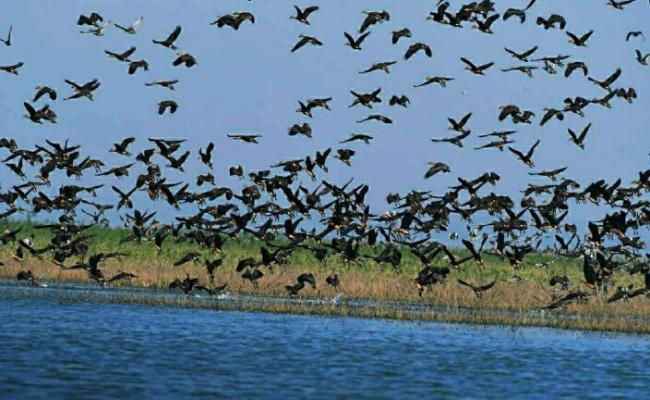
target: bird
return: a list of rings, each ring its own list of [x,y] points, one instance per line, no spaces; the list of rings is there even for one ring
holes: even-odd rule
[[[180,25],[177,25],[174,30],[170,33],[166,39],[162,40],[152,40],[153,44],[158,44],[164,47],[168,48],[172,50],[176,50],[178,49],[176,45],[174,44],[180,35],[182,28]]]
[[[574,70],[579,69],[582,71],[584,76],[588,76],[588,69],[587,65],[583,62],[579,61],[575,61],[567,64],[564,75],[568,78],[572,73]]]
[[[361,46],[362,42],[366,39],[371,32],[367,32],[362,34],[357,38],[356,39],[346,32],[344,32],[344,35],[347,41],[346,45],[350,47],[354,50],[362,50]]]
[[[448,173],[452,170],[450,168],[447,164],[440,162],[429,162],[430,167],[427,171],[424,176],[424,179],[428,179],[437,174],[438,173]]]
[[[122,26],[116,23],[114,25],[119,29],[123,31],[128,34],[134,35],[139,27],[143,20],[142,16],[139,18],[133,23],[129,26],[128,27]]]
[[[574,44],[579,47],[586,47],[586,43],[591,36],[594,32],[595,31],[591,30],[581,36],[578,36],[572,33],[567,30],[566,33],[570,38],[570,42]]]
[[[253,135],[233,134],[227,134],[227,137],[231,138],[238,141],[243,141],[243,142],[256,144],[258,143],[257,139],[261,137],[261,135]]]
[[[332,273],[332,274],[326,277],[326,283],[330,286],[331,286],[337,291],[339,290],[340,282],[340,280],[338,274],[334,273]]]
[[[57,99],[57,92],[53,89],[47,86],[37,86],[36,89],[37,91],[34,97],[33,96],[32,102],[38,102],[38,101],[42,96],[47,95],[49,99],[53,101]]]
[[[111,283],[121,280],[125,279],[130,281],[134,278],[137,278],[137,275],[133,274],[134,273],[119,271],[118,273],[107,280],[106,283],[110,284]]]
[[[618,1],[612,0],[608,0],[607,5],[609,5],[616,9],[620,10],[624,10],[624,6],[631,4],[637,0],[624,0]]]
[[[539,67],[533,66],[523,65],[525,66],[516,66],[505,69],[501,69],[502,72],[518,71],[523,73],[527,75],[529,78],[533,78],[533,71],[537,69]]]
[[[7,36],[7,38],[5,39],[0,38],[0,42],[4,43],[6,47],[7,46],[8,47],[12,45],[12,34],[13,26],[10,26],[9,29]]]
[[[459,283],[464,286],[466,286],[472,289],[475,294],[479,299],[482,298],[484,293],[488,290],[492,288],[496,283],[496,281],[492,281],[492,282],[484,285],[478,286],[474,286],[474,285],[464,281],[460,279],[458,279],[458,283]]]
[[[480,75],[485,75],[485,71],[495,64],[492,62],[483,65],[477,66],[474,64],[469,60],[467,58],[461,57],[461,61],[466,64],[466,65],[465,69],[475,74]]]
[[[423,51],[428,58],[432,58],[432,52],[431,48],[427,45],[423,43],[419,42],[413,44],[411,44],[405,53],[404,58],[405,60],[409,60],[412,56],[420,51]]]
[[[390,14],[384,10],[380,12],[376,11],[369,12],[365,11],[363,12],[366,16],[359,30],[359,33],[363,33],[371,26],[378,23],[382,23],[390,20]]]
[[[114,152],[118,154],[126,156],[130,156],[132,154],[127,150],[128,146],[134,142],[136,141],[135,137],[128,137],[119,142],[120,143],[115,143],[113,144],[113,148],[108,151],[110,152]]]
[[[202,254],[196,251],[190,251],[185,253],[186,254],[172,264],[177,267],[182,265],[191,261],[195,263],[199,263],[199,258]]]
[[[412,34],[411,32],[408,28],[405,28],[392,32],[392,44],[397,44],[400,40],[402,38],[412,38]]]
[[[627,42],[632,38],[640,37],[644,39],[645,41],[645,37],[642,31],[629,31],[626,35],[626,42]]]
[[[175,90],[175,85],[178,84],[179,80],[177,79],[173,79],[175,80],[156,80],[149,82],[145,82],[145,86],[149,87],[154,86],[159,86],[170,89],[171,90]]]
[[[215,147],[213,142],[210,142],[207,146],[204,152],[203,149],[199,149],[198,154],[199,152],[199,158],[203,164],[204,164],[210,168],[214,167],[213,166],[212,161],[212,153]]]
[[[410,104],[410,100],[406,95],[402,95],[398,96],[397,95],[393,95],[389,100],[389,104],[390,106],[394,106],[398,105],[405,108],[409,106]]]
[[[602,81],[599,81],[593,78],[589,77],[588,78],[589,81],[602,88],[609,91],[611,90],[610,86],[619,78],[622,72],[621,68],[617,68],[615,72],[610,75],[609,77]]]
[[[504,48],[506,52],[510,54],[515,58],[523,62],[527,62],[529,61],[529,57],[533,54],[538,50],[538,46],[535,46],[527,50],[522,53],[519,53],[508,48]]]
[[[516,155],[519,160],[520,160],[526,165],[531,168],[534,167],[534,162],[532,161],[532,157],[536,148],[540,144],[541,140],[537,140],[525,154],[522,152],[512,147],[507,147],[511,152]]]
[[[433,83],[439,84],[442,88],[446,88],[447,87],[447,83],[455,79],[451,77],[432,76],[430,75],[425,78],[424,82],[421,83],[413,86],[415,88],[421,87],[429,85]]]
[[[298,41],[293,47],[291,50],[292,53],[296,51],[304,46],[308,44],[315,46],[322,46],[323,44],[321,41],[314,37],[301,34]]]
[[[358,73],[363,74],[381,70],[388,74],[389,73],[390,73],[389,67],[397,63],[395,62],[397,61],[388,61],[386,62],[381,62],[372,64],[370,67]]]
[[[79,31],[83,34],[91,34],[99,37],[104,36],[106,29],[110,26],[112,22],[110,20],[108,21],[102,25],[98,24],[93,24],[92,27],[84,31]]]
[[[121,53],[117,53],[107,50],[104,51],[109,57],[123,62],[131,62],[130,57],[136,50],[136,48],[137,47],[133,46]]]
[[[139,60],[130,62],[128,71],[129,75],[134,75],[137,70],[141,68],[148,72],[149,68],[149,65],[147,61],[143,59]]]
[[[648,65],[648,57],[650,57],[650,53],[646,53],[645,55],[642,54],[640,50],[636,49],[635,54],[636,52],[636,59],[639,63],[640,64],[646,66]]]
[[[558,25],[560,30],[564,29],[566,25],[566,21],[564,17],[560,15],[556,14],[551,14],[548,18],[544,18],[540,16],[537,18],[536,23],[538,26],[542,26],[546,30],[556,27],[556,23]]]
[[[169,113],[174,114],[177,110],[179,106],[177,102],[173,100],[163,100],[158,103],[158,113],[159,115],[163,115],[166,111],[169,111]]]
[[[79,16],[77,21],[77,25],[81,26],[82,25],[89,25],[93,26],[98,24],[98,22],[103,22],[103,18],[100,14],[96,12],[92,12],[89,16],[81,15]]]
[[[94,100],[93,92],[99,88],[101,84],[98,79],[94,79],[82,85],[78,84],[71,80],[65,79],[65,82],[76,92],[71,95],[63,99],[66,100],[75,99],[85,97],[92,101]]]
[[[0,70],[3,71],[7,72],[14,75],[19,75],[19,74],[18,70],[25,65],[24,64],[23,62],[17,62],[17,63],[10,65],[4,65],[0,66]]]
[[[249,12],[234,12],[230,14],[218,17],[219,18],[210,24],[215,25],[220,28],[225,26],[229,26],[236,31],[238,30],[241,25],[244,21],[248,21],[252,24],[256,23],[255,22],[255,18],[253,14]]]
[[[567,167],[562,167],[552,170],[546,170],[538,172],[529,172],[528,175],[535,176],[541,176],[549,178],[553,181],[557,181],[557,176],[567,170]]]
[[[373,138],[372,136],[365,134],[351,134],[349,138],[342,141],[339,143],[347,143],[355,141],[361,141],[365,143],[365,144],[369,144],[369,143]]]
[[[468,132],[468,130],[464,128],[467,123],[472,116],[473,112],[470,112],[462,117],[459,121],[457,121],[449,116],[448,121],[450,124],[450,128],[449,126],[448,130],[451,130],[459,132],[464,133]]]
[[[567,129],[569,134],[570,138],[569,140],[576,144],[579,148],[583,149],[585,148],[585,144],[584,142],[585,138],[591,127],[591,124],[588,124],[588,125],[584,127],[579,135],[577,135],[574,131],[569,128]]]
[[[310,138],[312,137],[312,130],[311,126],[307,123],[302,123],[304,124],[295,124],[290,127],[288,131],[288,135],[291,136],[295,136],[299,134],[306,136]]]
[[[463,145],[463,140],[469,136],[471,132],[470,130],[466,130],[456,136],[440,138],[432,138],[431,140],[432,142],[437,143],[446,142],[454,145],[460,148],[461,148],[465,145]]]
[[[305,287],[305,283],[309,283],[311,285],[312,289],[316,289],[316,282],[315,278],[312,273],[304,273],[297,277],[297,283],[293,285],[286,285],[285,287],[287,291],[290,296],[296,296],[300,290],[301,290]]]
[[[183,52],[182,52],[177,55],[177,58],[173,61],[172,65],[176,67],[177,66],[183,65],[186,67],[190,68],[198,64],[196,60],[191,54]]]
[[[503,20],[505,21],[514,16],[517,17],[522,25],[526,20],[526,11],[537,1],[535,0],[530,0],[527,6],[523,9],[509,8],[504,12],[503,16]]]
[[[357,123],[362,123],[368,121],[372,121],[372,120],[381,122],[385,124],[391,124],[394,122],[390,118],[380,114],[372,114],[368,116],[367,117],[357,121]]]
[[[310,22],[308,20],[309,16],[313,13],[319,10],[319,6],[311,6],[307,7],[303,10],[302,10],[297,6],[293,5],[296,12],[295,17],[293,14],[290,18],[307,25],[310,25]]]

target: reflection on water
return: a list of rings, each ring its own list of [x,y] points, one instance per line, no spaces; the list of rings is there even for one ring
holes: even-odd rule
[[[69,303],[50,300],[0,296],[0,398],[176,398],[198,397],[211,398],[364,398],[501,397],[552,398],[560,396],[578,397],[645,397],[650,356],[650,342],[643,337],[595,334],[535,328],[517,329],[444,324],[230,312],[125,305]]]

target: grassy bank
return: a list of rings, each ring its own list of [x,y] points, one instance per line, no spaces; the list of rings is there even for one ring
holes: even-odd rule
[[[606,303],[607,294],[596,294],[585,304],[574,304],[552,313],[559,314],[567,313],[586,317],[568,320],[552,318],[532,319],[524,314],[551,302],[548,281],[552,275],[568,275],[572,289],[583,289],[581,261],[557,256],[531,255],[521,267],[515,268],[495,256],[485,256],[485,264],[481,266],[472,262],[465,264],[462,271],[452,271],[445,285],[435,285],[420,298],[413,280],[422,267],[420,261],[405,250],[402,262],[402,273],[397,273],[392,266],[368,261],[347,265],[337,256],[331,256],[323,263],[319,263],[308,250],[298,250],[290,257],[287,266],[274,266],[272,271],[262,267],[265,274],[257,286],[243,280],[235,270],[238,260],[247,257],[258,257],[261,243],[245,238],[227,240],[221,254],[214,254],[190,244],[167,241],[161,253],[150,243],[119,243],[128,234],[127,230],[93,227],[88,232],[93,238],[88,253],[121,251],[128,255],[119,259],[110,259],[100,265],[105,276],[109,277],[120,271],[127,271],[138,275],[131,282],[121,281],[114,286],[131,286],[149,288],[165,288],[176,278],[183,278],[186,273],[199,278],[203,284],[209,283],[205,265],[190,263],[176,268],[172,263],[190,251],[200,251],[205,258],[223,258],[223,265],[215,272],[215,285],[227,283],[229,291],[236,294],[287,297],[285,285],[294,284],[297,275],[312,271],[318,284],[315,290],[307,286],[300,293],[301,298],[332,298],[337,291],[325,284],[325,278],[333,272],[338,273],[341,282],[339,290],[343,298],[426,304],[434,308],[473,309],[476,313],[439,313],[434,311],[414,314],[399,308],[363,307],[349,312],[356,316],[407,319],[429,319],[453,322],[491,323],[514,325],[554,326],[567,328],[646,332],[650,329],[635,321],[650,315],[650,299],[640,296],[628,302]],[[47,253],[40,258],[28,256],[20,263],[11,257],[17,246],[13,243],[0,247],[0,260],[6,264],[0,268],[0,278],[13,279],[20,270],[31,270],[39,280],[91,282],[85,270],[64,270],[50,261]],[[346,308],[324,305],[306,308],[303,304],[287,303],[247,306],[257,311],[347,315]],[[32,237],[36,248],[49,243],[49,233],[45,230],[36,230],[32,224],[23,223],[19,238]],[[478,284],[482,284],[496,280],[497,284],[479,300],[469,288],[457,284],[458,278]],[[614,277],[617,285],[633,283],[637,288],[643,285],[641,276],[630,277],[627,273]],[[505,313],[484,312],[480,310],[497,310]],[[178,301],[181,306],[184,298],[180,292]],[[72,265],[76,260],[71,258],[65,265]],[[516,317],[505,312],[515,312]]]

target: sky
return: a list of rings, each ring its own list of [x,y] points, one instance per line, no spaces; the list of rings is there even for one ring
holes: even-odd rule
[[[515,148],[526,150],[538,139],[543,140],[534,156],[536,171],[568,166],[567,176],[584,183],[602,179],[632,181],[640,170],[648,168],[650,69],[635,62],[635,48],[650,53],[650,43],[638,38],[625,43],[626,31],[647,29],[650,6],[641,0],[620,11],[606,5],[606,0],[537,0],[523,25],[515,19],[494,23],[492,36],[470,28],[459,29],[426,21],[427,14],[435,9],[434,1],[265,1],[142,0],[64,1],[25,0],[6,6],[0,16],[0,36],[13,24],[13,46],[0,46],[0,64],[26,63],[18,76],[0,74],[0,136],[16,138],[20,146],[31,146],[47,138],[82,145],[87,154],[101,158],[110,167],[124,164],[129,160],[107,152],[113,143],[127,136],[135,136],[134,153],[149,145],[147,137],[186,138],[192,153],[185,178],[206,171],[197,160],[196,150],[211,141],[215,142],[215,173],[218,185],[237,185],[239,180],[227,176],[228,165],[243,164],[248,173],[282,160],[300,158],[326,148],[351,148],[357,151],[350,169],[332,158],[328,180],[341,183],[349,179],[370,185],[369,202],[383,211],[386,193],[419,189],[443,193],[460,176],[472,179],[489,170],[502,176],[494,192],[518,196],[529,181],[545,183],[544,179],[528,177],[529,170],[509,152],[471,149],[487,141],[475,136],[494,130],[517,128]],[[504,52],[504,46],[521,52],[536,45],[540,47],[535,56],[571,55],[571,60],[586,61],[591,76],[602,80],[619,67],[624,71],[615,87],[635,87],[640,97],[632,105],[619,98],[611,110],[597,105],[588,106],[585,118],[567,113],[564,122],[554,120],[545,125],[515,126],[497,120],[500,105],[513,104],[536,111],[539,120],[545,107],[561,108],[566,96],[602,97],[603,91],[575,72],[569,79],[537,70],[532,80],[520,73],[498,70],[521,64]],[[34,96],[36,85],[45,84],[56,88],[62,98],[71,93],[63,79],[82,83],[97,77],[102,82],[93,102],[85,100],[55,101],[51,106],[59,114],[58,124],[36,125],[24,118],[23,102]],[[136,35],[129,35],[111,26],[103,37],[81,34],[76,22],[79,15],[97,11],[107,19],[127,26],[141,16],[145,17]],[[371,27],[361,52],[345,46],[344,30],[356,36],[364,17],[362,10],[389,10],[391,20]],[[586,49],[571,45],[564,31],[543,29],[534,24],[535,17],[559,13],[567,18],[567,30],[580,34],[595,29]],[[473,130],[463,150],[445,143],[432,143],[429,138],[449,135],[447,117],[460,118],[468,112],[474,113],[468,125]],[[176,52],[151,43],[151,39],[163,39],[179,24],[184,29],[176,44],[197,58],[198,65],[190,69],[171,67]],[[128,65],[108,58],[103,50],[123,51],[132,46],[138,47],[133,59],[146,58],[151,70],[127,75]],[[209,25],[220,15],[246,10],[255,14],[255,24],[244,23],[238,31]],[[381,86],[383,102],[371,110],[347,107],[353,99],[348,91],[369,92]],[[312,120],[295,111],[299,101],[315,97],[332,97],[332,111],[317,109]],[[316,4],[321,8],[310,17],[311,27],[290,20],[294,3],[301,7]],[[583,151],[568,141],[567,127],[579,132],[588,122],[593,124]],[[418,41],[428,44],[434,50],[432,59],[420,53],[406,62],[402,57],[409,44]],[[459,57],[466,57],[478,63],[496,62],[484,77],[465,71]],[[449,163],[452,173],[423,180],[429,160]],[[300,33],[318,37],[325,45],[290,52]],[[455,77],[444,90],[436,85],[414,89],[428,74]],[[312,124],[313,138],[287,136],[287,128],[302,121]],[[144,87],[144,82],[156,79],[180,79],[176,91]],[[363,75],[357,73],[375,62],[397,60],[390,73],[377,72]],[[263,134],[258,146],[229,140],[226,133]],[[177,114],[158,116],[157,103],[170,98],[181,104]],[[338,144],[352,133],[369,133],[375,137],[371,144]],[[391,116],[395,124],[386,126],[376,122],[355,123],[372,112]],[[409,96],[411,108],[388,107],[388,99],[394,94]],[[408,26],[414,36],[392,46],[391,32]],[[523,8],[528,1],[496,1],[499,13],[511,6]],[[592,216],[593,210],[572,212],[573,221]],[[113,184],[115,180],[90,177],[85,182]],[[9,171],[1,169],[2,183],[15,180]],[[159,210],[160,214],[175,214],[170,207]],[[182,177],[166,171],[171,180]],[[454,11],[462,3],[451,1]]]

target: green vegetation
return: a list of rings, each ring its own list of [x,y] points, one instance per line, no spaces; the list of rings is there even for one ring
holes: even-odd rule
[[[138,276],[131,281],[120,281],[110,285],[156,288],[167,288],[170,282],[188,273],[207,286],[209,279],[205,265],[190,262],[177,268],[172,264],[189,251],[200,251],[205,259],[223,258],[223,264],[215,273],[215,285],[227,283],[229,291],[236,294],[286,297],[285,285],[295,283],[296,276],[311,271],[317,279],[317,289],[307,287],[300,292],[301,298],[332,298],[338,293],[325,283],[325,278],[333,272],[339,273],[341,295],[345,299],[366,299],[371,300],[426,304],[434,309],[445,308],[448,312],[414,312],[398,307],[361,307],[353,309],[326,304],[310,305],[303,303],[246,303],[209,305],[221,309],[235,308],[266,312],[310,313],[405,319],[429,319],[454,322],[519,325],[552,326],[567,328],[649,332],[645,319],[650,313],[650,300],[643,296],[624,302],[608,304],[604,293],[591,296],[586,304],[571,304],[566,308],[546,313],[578,315],[576,319],[530,317],[529,312],[550,303],[553,290],[547,283],[552,275],[568,275],[572,290],[583,289],[582,264],[579,259],[537,254],[529,255],[522,267],[516,268],[494,256],[486,255],[484,266],[471,262],[464,264],[462,271],[453,270],[444,285],[435,285],[420,298],[414,280],[423,265],[405,248],[399,274],[390,264],[384,265],[367,260],[347,265],[337,256],[331,256],[321,265],[307,249],[298,249],[290,256],[287,265],[276,265],[271,268],[259,267],[265,274],[256,286],[242,279],[234,269],[239,260],[248,257],[259,258],[261,242],[244,237],[226,240],[222,253],[212,253],[193,244],[167,239],[160,253],[152,243],[120,242],[130,233],[124,229],[92,226],[86,233],[93,236],[87,254],[119,251],[128,254],[120,259],[110,259],[99,265],[107,278],[121,271],[128,271]],[[19,270],[31,270],[38,280],[92,282],[85,270],[65,270],[53,263],[48,252],[38,258],[27,254],[21,262],[12,259],[18,244],[10,243],[0,247],[0,259],[6,264],[0,268],[0,278],[14,279]],[[179,292],[178,300],[132,295],[119,296],[113,301],[180,306],[190,306],[191,302]],[[31,222],[15,223],[10,228],[21,227],[19,238],[33,237],[34,248],[44,247],[49,241],[51,233],[45,229],[36,229]],[[457,284],[457,278],[477,284],[483,284],[496,280],[497,284],[480,299],[468,288]],[[633,283],[635,287],[643,287],[642,277],[622,273],[614,278],[618,285]],[[77,260],[73,258],[66,261],[66,266],[73,265]],[[444,266],[444,257],[437,257],[439,266]],[[361,250],[361,254],[371,254],[370,248]],[[472,309],[471,313],[453,310]]]

